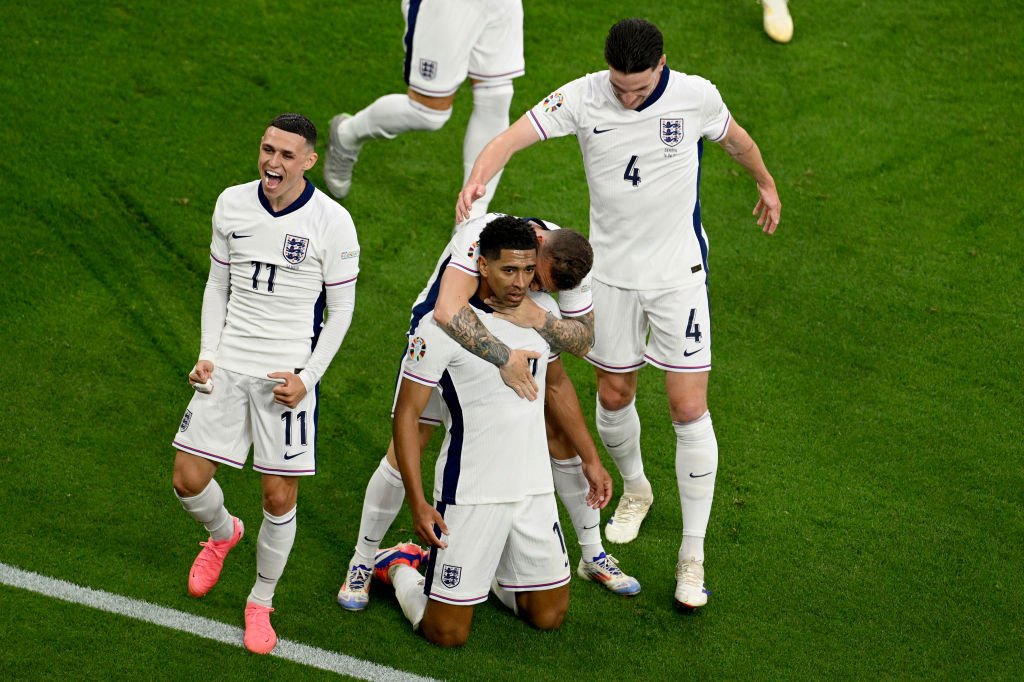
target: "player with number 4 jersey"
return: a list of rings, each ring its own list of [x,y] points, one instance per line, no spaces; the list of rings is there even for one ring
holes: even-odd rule
[[[659,28],[636,17],[618,22],[610,29],[605,46],[606,71],[587,75],[558,88],[483,149],[456,204],[456,220],[464,220],[489,179],[518,151],[539,141],[572,134],[580,143],[590,196],[590,239],[594,249],[594,346],[586,357],[595,368],[598,387],[597,430],[624,480],[623,495],[605,530],[608,541],[624,543],[634,539],[654,500],[653,490],[644,473],[640,450],[640,419],[635,407],[638,370],[647,363],[663,370],[673,426],[677,436],[675,463],[683,517],[682,540],[678,554],[675,600],[685,610],[705,605],[709,593],[704,584],[704,538],[710,513],[718,462],[718,446],[707,405],[708,374],[711,366],[711,331],[707,292],[708,238],[703,225],[699,193],[704,140],[716,142],[756,180],[759,199],[753,211],[764,232],[774,234],[782,208],[775,185],[756,144],[730,113],[716,87],[705,79],[669,69]]]

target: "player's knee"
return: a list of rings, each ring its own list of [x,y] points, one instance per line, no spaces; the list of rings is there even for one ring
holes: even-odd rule
[[[527,620],[531,626],[541,630],[554,630],[560,628],[563,623],[565,615],[567,609],[560,605],[546,605],[539,607],[535,607],[525,614]]]
[[[447,648],[455,647],[464,645],[468,640],[469,632],[469,628],[454,624],[438,623],[429,623],[425,621],[421,625],[421,632],[426,639],[437,646]]]
[[[512,81],[506,81],[494,82],[475,82],[472,89],[474,113],[492,113],[504,116],[507,124],[508,111],[512,101],[514,90]]]
[[[202,466],[206,463],[205,459],[198,462],[194,457],[180,453],[176,459],[173,473],[172,484],[178,496],[184,498],[197,496],[203,492],[209,483],[215,467],[211,466]]]
[[[409,103],[415,119],[415,124],[414,129],[426,131],[436,131],[442,128],[451,116],[452,110],[450,106],[445,109],[436,109],[426,105],[414,99],[410,98]]]
[[[679,423],[689,423],[701,418],[708,411],[706,399],[700,396],[685,396],[680,398],[670,399],[670,412],[672,420]]]
[[[291,491],[286,489],[273,489],[269,490],[264,490],[262,502],[264,510],[274,516],[283,516],[295,506],[295,498]]]
[[[628,407],[633,400],[634,396],[634,391],[629,387],[610,382],[599,386],[599,400],[601,404],[606,410],[613,411],[617,411]]]

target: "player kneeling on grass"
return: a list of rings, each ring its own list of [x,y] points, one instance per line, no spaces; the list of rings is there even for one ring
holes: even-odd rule
[[[308,119],[295,113],[276,117],[263,133],[259,157],[260,180],[228,188],[219,196],[213,216],[210,273],[203,299],[200,358],[188,379],[196,390],[175,437],[174,490],[185,510],[211,533],[189,573],[188,590],[195,598],[205,595],[218,581],[225,558],[243,535],[243,523],[226,510],[223,493],[213,476],[221,463],[241,469],[254,444],[253,468],[262,474],[263,519],[256,546],[257,578],[245,606],[245,647],[256,653],[269,653],[278,641],[269,619],[274,591],[289,556],[296,532],[296,507],[299,476],[314,475],[318,383],[345,336],[353,312],[359,251],[355,229],[347,211],[313,186],[303,175],[315,164],[316,129]],[[330,314],[323,324],[325,302]]]
[[[422,320],[410,342],[403,368],[393,428],[397,457],[416,532],[429,549],[429,560],[412,542],[377,552],[375,578],[392,585],[405,616],[428,640],[440,646],[458,646],[467,642],[475,604],[486,601],[490,590],[532,625],[543,630],[559,628],[569,605],[569,561],[558,518],[547,448],[543,400],[523,400],[503,382],[496,366],[468,352],[446,334],[429,315]],[[527,297],[557,316],[558,306],[548,294],[528,290],[536,267],[537,240],[533,229],[517,220],[491,222],[480,234],[480,284],[472,303],[486,328],[509,347],[526,349],[538,355],[530,364],[542,396],[549,358],[563,349],[551,346],[536,330],[517,326],[492,315],[484,299],[502,307],[516,307]],[[434,507],[425,500],[421,475],[418,421],[434,390],[441,392],[446,435],[434,469]],[[426,577],[415,569],[425,562]]]

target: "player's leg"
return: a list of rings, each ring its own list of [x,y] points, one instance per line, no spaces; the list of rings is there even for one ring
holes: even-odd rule
[[[407,93],[385,95],[354,115],[340,114],[332,118],[323,175],[329,191],[338,199],[346,198],[351,186],[352,169],[363,144],[372,139],[390,139],[405,132],[417,130],[430,131],[439,129],[449,120],[456,90],[467,79],[470,48],[483,28],[484,20],[482,9],[472,2],[465,6],[425,0],[417,3],[403,2],[406,29],[404,40],[406,50],[405,79],[409,87]]]
[[[635,402],[638,373],[634,371],[625,373],[611,372],[595,366],[598,388],[596,423],[599,436],[623,479],[623,493],[614,513],[605,528],[605,536],[611,542],[628,543],[637,536],[641,524],[653,503],[653,491],[644,471],[640,445],[641,425]]]
[[[496,571],[492,589],[504,604],[512,608],[518,616],[534,627],[547,630],[556,629],[561,626],[568,607],[570,568],[564,537],[558,519],[557,507],[553,494],[531,495],[520,502],[510,504],[511,514],[511,526]]]
[[[562,624],[569,605],[569,584],[552,589],[516,592],[517,613],[533,627],[543,630],[551,630],[558,629]]]
[[[426,600],[424,614],[419,626],[421,632],[427,640],[441,647],[448,647],[461,646],[468,641],[475,606],[467,606],[450,604],[433,600]]]
[[[263,474],[263,520],[257,542],[257,578],[247,599],[245,611],[245,647],[255,653],[268,654],[275,646],[278,637],[270,624],[269,614],[273,611],[272,602],[276,586],[283,572],[296,536],[298,477]]]
[[[640,592],[640,584],[636,579],[622,572],[616,559],[605,552],[600,533],[600,510],[588,505],[586,499],[590,487],[583,470],[581,457],[576,453],[564,431],[551,420],[547,420],[547,433],[553,480],[557,495],[570,515],[581,550],[581,558],[576,571],[580,577],[597,582],[613,593],[629,597]]]
[[[211,393],[194,393],[173,442],[177,450],[174,463],[173,484],[175,494],[185,510],[209,532],[209,537],[190,568],[188,586],[190,594],[197,597],[205,595],[217,583],[227,554],[240,540],[244,532],[244,525],[225,508],[223,491],[213,477],[220,462],[239,468],[244,465],[251,437],[247,421],[248,407],[240,383],[245,380],[239,375],[216,368],[214,372],[217,388]]]
[[[514,91],[512,81],[488,82],[473,80],[473,109],[467,126],[463,144],[464,177],[463,186],[467,182],[477,157],[484,147],[494,138],[509,126],[509,109]],[[474,202],[470,217],[475,218],[486,214],[503,172],[499,171],[487,184],[484,196]]]
[[[704,539],[711,509],[718,463],[718,447],[707,403],[708,380],[711,363],[711,338],[710,317],[706,285],[701,285],[651,293],[646,303],[652,328],[648,349],[649,363],[666,370],[666,388],[673,426],[677,436],[675,464],[683,519],[682,540],[678,554],[676,600],[681,607],[692,608],[705,605],[708,593],[704,585]]]
[[[345,580],[338,593],[337,600],[344,609],[356,611],[364,609],[369,602],[369,588],[375,559],[382,540],[401,508],[405,491],[392,440],[387,452],[368,482],[364,498],[355,552],[349,562]],[[421,454],[425,449],[436,426],[420,422],[419,429]]]
[[[485,25],[470,54],[468,72],[473,84],[473,108],[466,130],[463,146],[464,176],[463,185],[467,182],[476,158],[486,144],[509,126],[509,110],[513,94],[512,80],[525,72],[525,64],[523,54],[523,12],[520,0],[507,0],[489,4]],[[470,218],[485,215],[501,176],[500,170],[487,184],[485,195],[474,202]]]

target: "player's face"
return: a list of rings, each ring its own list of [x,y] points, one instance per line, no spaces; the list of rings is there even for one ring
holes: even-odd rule
[[[524,250],[502,249],[497,260],[487,261],[482,255],[479,261],[482,276],[486,279],[492,297],[505,307],[517,307],[522,301],[533,280],[536,268],[536,250]]]
[[[644,103],[658,84],[666,59],[663,54],[658,65],[651,69],[635,73],[625,73],[609,67],[611,86],[616,97],[626,109],[635,110]]]
[[[275,127],[268,127],[262,137],[258,163],[263,191],[275,210],[279,210],[289,205],[300,196],[305,187],[303,174],[314,165],[317,155],[309,147],[305,138],[298,134],[285,131]]]

